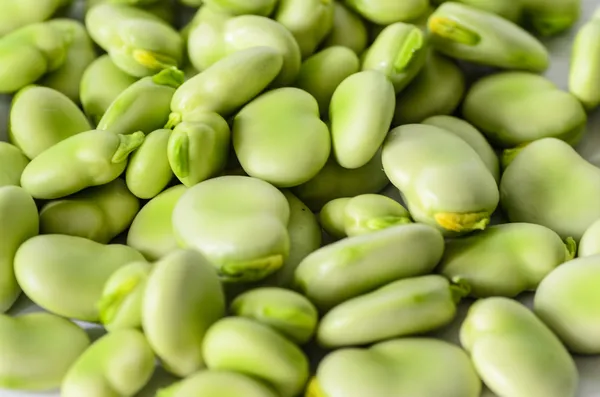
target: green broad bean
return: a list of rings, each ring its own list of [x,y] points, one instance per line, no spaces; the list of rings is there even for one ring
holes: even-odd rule
[[[494,14],[464,4],[452,2],[446,2],[436,9],[428,21],[428,29],[430,33],[430,41],[435,49],[448,56],[484,65],[507,69],[517,69],[535,72],[543,72],[549,66],[549,55],[547,50],[541,42],[525,30],[512,22]]]
[[[166,68],[177,67],[181,64],[183,56],[183,41],[177,31],[161,19],[146,11],[126,5],[105,3],[93,7],[86,13],[85,22],[89,33],[93,40],[109,54],[115,65],[127,73],[135,77],[151,76]]]
[[[126,178],[127,188],[136,196],[142,199],[150,199],[156,196],[166,188],[174,176],[170,166],[167,154],[168,143],[171,135],[171,130],[165,129],[158,129],[148,134],[141,145],[130,157],[126,172]],[[151,175],[152,179],[147,177]]]
[[[152,265],[146,262],[133,262],[120,268],[113,273],[104,285],[102,296],[98,303],[100,320],[103,326],[110,332],[122,329],[141,329],[142,325],[142,304],[147,280],[152,270]]]
[[[429,117],[439,115],[450,115],[457,109],[461,102],[466,89],[465,75],[455,62],[433,51],[429,51],[425,65],[410,84],[397,96],[393,125],[397,126],[402,124],[419,123]]]
[[[593,18],[582,27],[577,34],[574,42],[572,51],[569,78],[569,91],[589,110],[595,109],[600,103],[600,54],[600,22],[600,18]]]
[[[202,71],[217,61],[237,51],[259,46],[266,46],[276,49],[283,58],[283,67],[273,82],[272,86],[279,87],[288,85],[294,82],[301,67],[301,54],[299,45],[293,35],[282,24],[268,18],[255,15],[246,15],[234,17],[219,15],[211,11],[204,17],[200,19],[200,23],[190,32],[188,47],[190,60],[197,70]]]
[[[595,255],[584,258],[579,258],[563,264],[550,273],[540,284],[534,298],[534,312],[563,342],[571,352],[589,355],[600,353],[600,319],[599,312],[600,295],[596,286],[600,279],[600,256]]]
[[[81,79],[80,92],[81,102],[85,113],[92,122],[97,125],[106,111],[112,103],[124,90],[138,80],[116,67],[108,55],[103,55],[90,64],[84,73]]]
[[[226,282],[239,282],[258,281],[280,269],[288,258],[290,242],[287,227],[290,209],[285,196],[273,186],[259,179],[240,176],[222,176],[202,182],[190,188],[178,201],[173,212],[173,230],[180,246],[192,248],[204,254],[217,269],[222,280]]]
[[[319,323],[317,334],[318,343],[325,348],[336,348],[347,346],[370,344],[388,339],[425,333],[439,328],[451,322],[456,314],[456,306],[460,299],[467,294],[469,290],[451,284],[446,278],[435,274],[396,281],[367,294],[347,300],[326,313]]]
[[[128,189],[125,182],[121,179],[116,179],[108,184],[90,188],[73,195],[57,200],[47,202],[40,210],[40,234],[61,234],[86,238],[100,243],[106,244],[129,227],[140,208],[140,202]]]
[[[5,0],[0,3],[0,37],[8,34],[23,27],[50,19],[61,8],[70,4],[72,0]]]
[[[343,221],[345,234],[351,237],[370,233],[399,225],[410,224],[412,222],[410,213],[399,203],[388,197],[376,194],[366,194],[351,198],[344,208],[344,212]]]
[[[88,187],[103,185],[114,180],[125,171],[129,154],[140,146],[144,139],[144,133],[138,132],[128,135],[117,135],[110,131],[92,130],[75,135],[56,144],[35,158],[26,166],[21,178],[21,184],[35,199],[54,199],[61,198],[80,191]]]
[[[225,298],[221,284],[211,263],[200,253],[189,250],[178,250],[164,257],[153,265],[153,269],[147,280],[142,305],[142,323],[145,334],[152,348],[160,358],[165,369],[180,377],[188,376],[204,367],[209,360],[208,356],[202,353],[203,340],[209,337],[207,331],[211,325],[225,315]]]
[[[423,0],[393,1],[386,0],[382,1],[362,0],[346,0],[346,4],[366,19],[376,24],[383,25],[389,25],[397,22],[410,21],[417,18],[422,14],[426,12],[429,5],[429,0]]]
[[[288,29],[293,35],[300,47],[302,58],[306,58],[314,53],[316,49],[329,33],[333,27],[334,11],[334,0],[279,0],[279,4],[273,17],[278,22]]]
[[[442,235],[435,228],[421,224],[410,224],[345,239],[318,249],[303,260],[295,272],[295,287],[310,299],[321,311],[325,311],[347,300],[378,288],[396,280],[430,273],[442,257],[444,246]]]
[[[343,46],[350,49],[359,55],[366,49],[368,42],[368,34],[366,25],[359,15],[356,14],[341,2],[334,2],[333,6],[334,10],[333,25],[329,34],[324,40],[323,45],[326,48],[336,46]]]
[[[29,160],[18,147],[6,142],[0,142],[0,187],[7,186],[20,186],[20,181],[22,172],[29,162]]]
[[[146,134],[164,127],[169,118],[171,101],[177,89],[184,81],[184,73],[177,69],[165,69],[153,76],[143,78],[126,88],[111,104],[104,114],[98,124],[97,129],[102,130],[109,130],[116,134],[130,134],[140,130]]]
[[[131,262],[144,260],[143,256],[132,248],[122,245],[105,245],[80,237],[61,235],[41,235],[29,239],[19,247],[15,256],[14,263],[16,278],[23,291],[34,303],[47,310],[59,315],[80,320],[94,322],[99,321],[99,312],[97,304],[101,297],[105,282],[119,268]]]
[[[73,101],[60,92],[50,88],[38,86],[28,86],[16,94],[12,101],[9,124],[9,140],[23,152],[28,158],[32,159],[58,143],[81,132],[88,131],[92,128],[86,117]]]
[[[0,315],[0,348],[3,357],[0,361],[0,387],[5,389],[35,391],[44,391],[58,388],[63,378],[71,366],[88,347],[90,343],[88,336],[83,329],[66,319],[47,313],[39,312],[13,317],[5,315]]]
[[[384,169],[390,180],[400,191],[414,220],[432,225],[448,236],[467,233],[476,230],[483,230],[489,223],[491,215],[498,205],[499,199],[498,187],[494,178],[477,152],[466,142],[450,132],[435,126],[420,124],[409,124],[397,128],[391,131],[384,145],[382,158]]]
[[[587,228],[582,237],[579,244],[578,251],[578,257],[585,257],[600,254],[600,220],[596,220]]]
[[[398,22],[384,28],[372,44],[365,52],[362,56],[362,70],[374,70],[382,73],[390,79],[393,84],[396,93],[402,91],[417,75],[423,68],[427,59],[427,41],[425,33],[419,28],[411,24],[407,23]]]
[[[395,95],[393,85],[382,73],[371,70],[367,70],[352,75],[345,79],[336,89],[331,100],[330,111],[332,146],[334,156],[338,164],[344,168],[355,169],[365,166],[374,157],[384,141],[390,127],[395,107]]]
[[[0,246],[0,313],[7,311],[17,299],[21,291],[15,275],[14,265],[15,255],[18,249],[24,242],[38,234],[39,226],[39,220],[36,206],[31,196],[22,188],[15,186],[2,186],[0,190],[0,233],[3,237]]]
[[[85,0],[86,5],[85,10],[86,13],[93,7],[99,4],[105,3],[121,5],[133,6],[141,9],[161,19],[171,25],[175,25],[175,8],[172,0],[147,0],[149,1],[141,0]]]
[[[483,134],[473,126],[464,120],[451,116],[442,115],[430,117],[422,121],[423,124],[436,126],[456,135],[466,142],[477,152],[496,181],[500,183],[500,166],[498,156]]]
[[[188,121],[197,113],[215,112],[223,117],[228,118],[263,91],[277,76],[280,72],[283,64],[283,59],[280,53],[273,47],[252,47],[234,53],[218,61],[202,72],[185,82],[175,93],[171,102],[171,114],[168,127],[173,127],[182,121]]]
[[[142,253],[147,259],[152,261],[157,260],[176,250],[178,246],[174,235],[172,223],[172,217],[173,211],[180,197],[186,192],[187,188],[183,185],[179,185],[168,189],[159,194],[146,204],[135,217],[129,229],[127,237],[127,244]]]
[[[600,169],[587,162],[569,144],[554,138],[544,138],[525,146],[505,170],[500,184],[501,204],[510,222],[524,222],[540,224],[553,230],[564,239],[572,237],[577,243],[591,224],[600,217],[600,202],[594,199],[600,192]]]
[[[69,46],[69,37],[65,32],[54,25],[46,22],[41,22],[22,27],[0,38],[0,93],[11,94],[37,81],[45,75],[60,68],[66,62]]]
[[[69,45],[63,65],[57,69],[45,75],[39,82],[40,85],[46,86],[55,89],[64,94],[76,103],[80,103],[80,85],[81,79],[87,67],[95,60],[97,55],[93,43],[86,30],[84,25],[80,22],[68,19],[55,19],[47,23],[64,32],[66,37],[69,37]]]
[[[480,233],[458,239],[454,239],[447,242],[442,260],[437,270],[449,279],[461,284],[469,286],[471,296],[477,298],[496,296],[514,297],[523,292],[535,290],[541,281],[558,266],[574,257],[576,252],[576,245],[572,237],[563,242],[555,232],[543,226],[525,223],[514,223],[492,226]]]
[[[345,208],[352,199],[348,197],[331,200],[323,206],[319,213],[319,222],[326,233],[331,237],[337,239],[341,239],[347,237],[347,234],[345,228],[345,215],[346,217]]]
[[[177,178],[185,185],[190,187],[220,173],[226,165],[231,145],[231,132],[228,124],[218,113],[201,113],[194,116],[193,121],[183,122],[177,125],[171,134],[167,147],[167,155],[170,166]]]
[[[252,1],[244,0],[204,0],[204,6],[213,9],[214,11],[238,16],[239,15],[257,15],[267,17],[271,15],[274,11],[280,0],[250,0]]]
[[[523,17],[523,6],[521,5],[522,1],[515,2],[514,0],[452,0],[454,1],[495,14],[496,14],[517,24],[521,22]],[[438,5],[449,0],[432,0],[432,4]]]
[[[304,61],[302,65],[297,79],[295,85],[314,96],[317,101],[319,106],[320,114],[325,117],[328,115],[331,99],[337,87],[348,77],[358,72],[360,68],[360,62],[358,57],[350,48],[339,46],[331,46],[313,55]]]
[[[224,397],[278,397],[273,390],[260,382],[250,377],[235,372],[221,371],[203,371],[198,373],[159,391],[156,397],[187,397],[191,396],[200,397],[211,397],[215,396]]]
[[[463,112],[465,119],[481,130],[493,144],[500,147],[509,148],[528,143],[546,137],[559,138],[574,146],[579,142],[585,130],[587,118],[584,108],[575,96],[561,90],[551,81],[542,76],[525,72],[506,72],[483,78],[473,85],[467,94],[463,106]]]
[[[320,211],[325,204],[333,199],[345,197],[351,197],[362,194],[381,192],[389,183],[382,166],[381,155],[381,150],[379,149],[370,161],[362,167],[355,169],[348,169],[341,166],[331,157],[320,172],[308,182],[294,188],[293,191],[312,211]]]
[[[578,383],[578,373],[574,361],[560,341],[545,324],[527,308],[518,302],[507,298],[495,297],[478,300],[471,307],[460,329],[460,341],[464,348],[470,353],[472,361],[478,374],[485,383],[496,395],[520,397],[572,397],[576,395]]]
[[[341,349],[327,355],[318,366],[316,376],[309,386],[306,397],[348,397],[409,395],[413,397],[479,397],[481,390],[481,383],[466,353],[457,346],[443,341],[427,338],[402,338],[379,343],[369,348],[351,348]]]
[[[154,372],[155,360],[154,353],[142,333],[135,330],[119,330],[105,335],[90,346],[75,362],[69,370],[64,379],[61,386],[61,397],[93,396],[98,397],[123,397],[132,396],[145,386]]]
[[[292,187],[307,182],[318,174],[328,160],[331,149],[331,138],[326,124],[319,117],[318,103],[309,93],[296,88],[289,87],[271,91],[260,96],[248,104],[235,116],[232,131],[234,149],[241,166],[248,175],[262,179],[278,187]],[[299,152],[310,152],[310,156],[297,156]]]
[[[523,6],[525,22],[535,31],[543,36],[549,36],[558,34],[568,29],[578,21],[581,13],[581,0],[521,0]]]
[[[299,344],[305,344],[312,338],[318,323],[318,312],[312,303],[305,297],[293,291],[281,288],[265,287],[251,290],[240,295],[231,303],[230,310],[235,316],[245,317],[256,321],[277,331],[292,341]]]
[[[267,326],[246,318],[238,317],[230,317],[221,320],[214,324],[207,332],[203,345],[203,353],[209,370],[233,371],[255,378],[268,384],[282,397],[291,397],[296,396],[303,390],[309,375],[309,363],[303,352],[295,344]]]

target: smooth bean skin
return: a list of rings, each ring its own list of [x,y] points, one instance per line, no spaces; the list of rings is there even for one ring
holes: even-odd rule
[[[389,78],[393,84],[396,94],[404,89],[417,75],[423,68],[426,62],[428,52],[425,34],[417,27],[411,24],[398,22],[384,28],[372,44],[365,52],[362,56],[362,70],[373,70],[381,72]]]
[[[480,298],[494,296],[514,297],[523,292],[535,290],[541,281],[557,267],[574,257],[576,252],[576,245],[572,238],[565,242],[553,231],[543,226],[525,223],[513,223],[492,226],[477,234],[447,241],[443,257],[437,270],[452,281],[470,286],[470,297]]]
[[[359,71],[360,63],[358,56],[350,49],[342,46],[331,46],[313,55],[304,61],[301,67],[299,75],[295,85],[300,88],[309,93],[317,100],[319,106],[320,114],[324,116],[328,115],[331,99],[337,87],[349,76]]]
[[[472,125],[464,120],[451,116],[440,115],[430,117],[422,121],[423,124],[436,126],[456,135],[466,142],[477,152],[496,181],[500,183],[500,166],[498,156],[483,134]]]
[[[132,248],[122,245],[103,245],[81,237],[61,235],[41,235],[29,239],[18,248],[14,261],[14,265],[17,281],[27,296],[39,306],[58,315],[84,321],[95,322],[99,320],[99,311],[97,305],[105,283],[114,271],[131,262],[144,260],[143,256]]]
[[[7,311],[17,299],[21,291],[15,275],[14,266],[15,255],[18,249],[24,242],[38,234],[39,228],[39,220],[36,206],[31,196],[22,188],[15,186],[0,187],[0,233],[3,237],[0,246],[0,313]]]
[[[228,13],[222,13],[215,10],[211,7],[200,7],[190,23],[185,29],[185,34],[187,37],[187,54],[190,62],[197,71],[203,71],[213,64],[226,56],[226,52],[224,46],[214,44],[223,41],[223,36],[226,22],[234,17]]]
[[[428,21],[428,27],[430,34],[430,41],[435,49],[448,56],[484,65],[507,69],[527,70],[536,73],[545,71],[549,64],[549,55],[547,50],[541,42],[525,30],[512,22],[499,16],[468,5],[452,2],[446,2],[436,9]]]
[[[120,268],[113,273],[106,282],[103,289],[102,296],[98,303],[100,320],[103,326],[110,332],[122,329],[141,329],[142,323],[142,304],[147,280],[152,270],[152,265],[146,262],[132,262]]]
[[[417,18],[422,14],[426,12],[429,2],[425,0],[393,1],[354,0],[346,0],[346,4],[369,21],[381,25],[389,25],[396,22],[409,21]]]
[[[341,2],[334,2],[333,6],[334,8],[333,25],[328,35],[323,42],[323,47],[327,48],[335,46],[343,46],[349,48],[359,56],[367,46],[368,42],[368,34],[366,25],[362,18],[351,10]]]
[[[56,144],[38,156],[29,163],[23,172],[21,179],[21,184],[35,199],[54,199],[61,198],[80,191],[88,187],[103,185],[116,179],[125,170],[129,154],[140,146],[144,139],[144,133],[138,132],[128,135],[117,135],[110,131],[92,130],[75,135]]]
[[[177,185],[166,190],[155,197],[146,204],[138,213],[134,219],[129,229],[127,237],[127,245],[133,247],[144,255],[148,260],[153,261],[158,260],[178,248],[173,230],[172,221],[173,210],[179,199],[186,192],[187,188],[183,185]]]
[[[380,192],[390,183],[383,170],[381,158],[381,150],[379,149],[370,161],[362,167],[355,169],[348,169],[341,166],[331,157],[320,172],[308,182],[294,188],[293,191],[312,211],[320,211],[325,204],[333,199],[345,197],[351,197],[362,194]]]
[[[341,239],[348,236],[345,229],[345,209],[352,198],[346,197],[332,200],[323,206],[323,207],[319,213],[319,221],[322,227],[329,236],[337,239]]]
[[[464,74],[455,62],[435,52],[430,51],[424,66],[410,83],[396,98],[396,107],[393,124],[397,126],[402,124],[419,123],[431,116],[452,114],[458,107],[466,90],[466,83]]]
[[[134,6],[154,15],[171,25],[175,25],[175,9],[171,0],[88,0],[85,2],[86,6],[86,12],[96,5],[103,3],[108,3],[125,5]]]
[[[98,124],[98,130],[109,130],[116,134],[130,134],[140,130],[146,134],[164,127],[169,118],[171,101],[176,90],[184,81],[183,72],[177,69],[166,69],[153,76],[143,78],[126,88],[111,104]]]
[[[187,397],[192,395],[196,397],[211,397],[215,396],[224,397],[278,397],[273,390],[260,382],[250,377],[235,372],[223,371],[213,371],[209,370],[200,372],[168,387],[159,391],[156,397]]]
[[[465,119],[481,130],[493,144],[500,147],[509,148],[547,137],[562,139],[572,145],[578,144],[585,130],[587,116],[581,103],[572,95],[558,89],[554,83],[542,76],[525,72],[506,72],[483,78],[475,83],[467,94],[462,108]]]
[[[402,338],[379,343],[367,349],[357,348],[347,348],[338,350],[326,356],[319,365],[316,376],[310,385],[305,397],[355,397],[372,396],[389,397],[403,395],[414,397],[479,397],[481,389],[481,383],[468,357],[461,348],[443,341],[426,338]]]
[[[148,134],[141,145],[130,157],[125,176],[128,189],[137,197],[144,199],[150,199],[156,196],[165,189],[174,176],[169,163],[167,153],[168,144],[171,134],[171,130],[165,129],[158,129]],[[151,175],[152,179],[147,177]]]
[[[580,16],[581,12],[581,0],[524,0],[523,5],[525,21],[530,26],[538,33],[543,36],[553,36],[566,30],[576,23]]]
[[[40,80],[39,84],[55,89],[64,94],[76,103],[80,103],[80,82],[84,72],[90,63],[95,60],[97,55],[91,39],[88,34],[84,25],[80,22],[64,18],[52,20],[48,23],[64,33],[69,38],[70,42],[63,65],[59,68],[46,75]]]
[[[190,33],[188,49],[191,62],[197,70],[202,71],[220,59],[235,52],[249,48],[260,46],[265,46],[273,48],[280,52],[283,59],[283,67],[273,82],[273,87],[281,87],[291,84],[296,78],[300,69],[301,61],[301,55],[300,48],[292,33],[281,24],[268,18],[255,15],[245,15],[232,18],[210,12]]]
[[[35,391],[51,390],[57,388],[71,366],[90,344],[89,338],[83,329],[66,319],[48,313],[40,312],[14,317],[0,314],[0,348],[2,355],[0,362],[0,387],[5,389]]]
[[[170,125],[175,126],[178,122],[187,121],[196,113],[207,113],[214,112],[226,118],[232,115],[244,105],[249,102],[264,90],[275,78],[281,70],[283,63],[283,59],[281,55],[275,48],[263,46],[244,49],[227,56],[187,81],[176,91],[171,103]]]
[[[511,222],[524,222],[540,224],[553,230],[564,239],[571,236],[577,243],[591,224],[600,217],[600,204],[595,198],[600,192],[600,169],[587,162],[569,144],[554,138],[545,138],[534,142],[524,147],[504,172],[500,187],[502,207]]]
[[[190,187],[216,175],[225,168],[230,151],[231,131],[225,119],[216,113],[200,113],[194,116],[193,121],[183,122],[177,125],[169,137],[167,148],[167,156],[170,167],[177,178],[185,185]]]
[[[393,116],[395,105],[395,95],[393,86],[383,73],[371,70],[367,70],[352,75],[345,79],[337,88],[332,97],[329,112],[331,123],[332,149],[336,160],[343,168],[356,169],[366,165],[376,154],[388,133]]]
[[[203,345],[203,353],[209,370],[218,370],[233,371],[256,378],[270,385],[281,397],[292,397],[297,395],[303,390],[309,375],[309,363],[303,352],[295,344],[267,326],[243,317],[229,317],[221,320],[214,324],[207,332]]]
[[[421,334],[437,329],[451,322],[456,314],[456,304],[468,291],[452,285],[446,278],[436,275],[429,275],[395,281],[372,292],[345,301],[325,314],[319,323],[317,334],[318,343],[325,348],[335,348],[369,344],[393,338]]]
[[[183,42],[177,31],[161,19],[146,11],[126,5],[105,3],[93,7],[86,13],[85,22],[89,33],[93,40],[109,54],[115,65],[127,73],[138,78],[154,75],[164,69],[172,67],[177,67],[181,64],[183,55]]]
[[[312,337],[316,329],[318,321],[318,312],[312,303],[305,297],[293,291],[281,288],[264,287],[251,290],[240,295],[231,303],[230,310],[235,316],[244,317],[254,320],[277,331],[292,341],[299,344],[307,343]]]
[[[119,330],[105,335],[90,346],[77,360],[68,371],[61,385],[61,396],[70,397],[88,396],[92,395],[96,397],[131,396],[138,392],[149,380],[154,370],[155,362],[154,354],[150,346],[141,332],[136,330]]]
[[[600,279],[600,256],[595,255],[584,258],[579,258],[563,264],[557,268],[541,282],[535,295],[534,304],[534,312],[562,341],[572,353],[591,355],[600,353],[600,320],[599,311],[600,295],[596,286]]]
[[[273,18],[284,26],[291,32],[298,43],[301,51],[302,58],[305,58],[313,54],[319,45],[331,30],[333,26],[334,10],[334,2],[329,0],[280,0]]]
[[[5,0],[0,5],[0,37],[10,33],[22,27],[49,19],[62,7],[68,5],[73,0]]]
[[[366,194],[351,198],[344,208],[343,222],[345,234],[351,237],[366,234],[396,226],[413,223],[410,214],[401,204],[390,198],[382,195],[372,194]]]
[[[64,32],[53,25],[46,22],[27,25],[0,38],[0,93],[11,94],[35,82],[48,73],[56,70],[62,66],[66,59],[69,46],[69,37]]]
[[[331,150],[331,138],[326,124],[319,117],[318,103],[310,94],[297,88],[288,87],[271,91],[260,96],[244,107],[235,117],[232,130],[233,144],[238,159],[245,172],[249,175],[266,181],[281,188],[297,186],[308,181],[317,175],[328,160]],[[298,153],[307,153],[303,156],[298,156]]]
[[[128,189],[125,182],[121,179],[116,179],[108,184],[90,188],[68,197],[46,203],[40,211],[40,234],[61,234],[82,237],[101,243],[106,244],[129,227],[140,208],[140,202]]]
[[[289,255],[280,269],[265,279],[263,284],[284,287],[290,287],[293,281],[295,269],[304,258],[314,251],[321,247],[322,239],[322,232],[316,217],[308,207],[293,194],[285,189],[283,193],[287,200],[290,208],[290,214],[287,228],[290,241]]]
[[[93,129],[84,114],[73,101],[60,92],[50,88],[38,86],[28,86],[16,94],[12,101],[9,124],[9,141],[19,148],[29,159],[33,159],[46,150],[60,142],[72,136]]]
[[[215,11],[232,15],[248,15],[248,14],[268,17],[272,14],[278,4],[279,0],[254,0],[250,1],[246,0],[205,0],[204,2],[205,6]]]
[[[289,254],[289,236],[287,230],[289,215],[289,205],[283,194],[273,186],[259,179],[241,176],[223,176],[208,180],[189,188],[176,204],[173,214],[173,230],[180,246],[196,249],[206,256],[217,269],[222,280],[226,282],[237,282],[258,281],[273,273],[282,267]]]
[[[600,220],[596,220],[587,228],[582,237],[579,244],[578,251],[578,257],[585,257],[600,254]]]
[[[137,81],[135,77],[129,75],[116,67],[108,55],[103,55],[90,64],[85,71],[81,79],[80,90],[80,99],[85,113],[96,126],[112,103],[124,90]]]
[[[214,267],[202,254],[191,250],[178,250],[164,257],[153,265],[153,269],[147,280],[142,307],[142,325],[148,341],[160,359],[165,369],[178,376],[185,377],[203,368],[209,357],[202,354],[203,340],[208,337],[207,331],[211,325],[225,315],[225,299],[222,287]]]
[[[600,47],[600,19],[594,18],[582,27],[577,34],[574,42],[572,51],[569,78],[569,91],[585,106],[587,110],[594,110],[600,103],[600,63]]]
[[[452,0],[454,1],[495,14],[496,14],[517,24],[521,22],[523,15],[523,5],[517,4],[512,0]],[[438,5],[449,0],[433,0],[432,3]]]
[[[429,273],[441,259],[444,247],[442,235],[431,226],[419,224],[411,224],[391,228],[365,235],[347,238],[319,249],[308,256],[301,262],[295,273],[295,287],[311,300],[322,312],[347,300],[399,279],[418,276]]]
[[[501,297],[481,299],[472,305],[460,329],[460,340],[463,347],[470,353],[472,361],[478,374],[484,382],[496,395],[520,397],[571,397],[576,395],[578,383],[578,373],[574,361],[560,341],[549,328],[528,309],[517,301]]]
[[[485,229],[499,202],[499,195],[497,183],[481,158],[470,145],[456,135],[434,126],[419,124],[410,124],[398,127],[391,131],[384,145],[382,158],[384,169],[390,180],[400,191],[414,220],[432,225],[447,236]]]
[[[20,186],[20,181],[22,172],[29,162],[29,160],[18,147],[6,142],[0,142],[0,187],[7,186]]]

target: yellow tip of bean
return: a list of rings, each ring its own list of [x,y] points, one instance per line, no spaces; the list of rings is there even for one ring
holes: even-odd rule
[[[478,213],[439,213],[435,215],[436,222],[442,227],[447,230],[457,232],[466,232],[476,230],[484,230],[490,222],[490,215],[486,212],[480,212]]]
[[[470,45],[476,45],[480,42],[481,38],[477,33],[460,24],[459,22],[446,17],[433,17],[429,19],[428,27],[431,32],[436,35],[461,44]]]

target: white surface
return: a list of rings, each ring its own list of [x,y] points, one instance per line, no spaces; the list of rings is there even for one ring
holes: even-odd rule
[[[600,5],[600,0],[583,0],[584,10],[579,24],[568,32],[558,37],[544,40],[552,54],[552,63],[546,75],[562,88],[567,88],[570,55],[572,42],[577,30],[590,16],[593,10]],[[581,381],[578,397],[600,397],[600,357],[575,357],[579,369]],[[595,111],[590,117],[587,134],[578,148],[584,157],[594,164],[600,167],[600,111]],[[458,330],[468,308],[468,302],[461,305],[459,314],[453,323],[445,329],[434,334],[458,345]],[[155,375],[151,383],[136,397],[153,397],[157,388],[168,384],[175,379],[159,370]],[[6,140],[7,116],[11,97],[0,96],[0,140]],[[39,393],[28,393],[0,390],[0,397],[59,397],[59,392]],[[10,314],[20,314],[41,310],[25,298],[21,298]],[[105,332],[97,325],[83,324],[94,340]],[[528,294],[519,299],[530,306],[531,300],[531,294]],[[485,390],[481,397],[495,397],[492,393]]]

